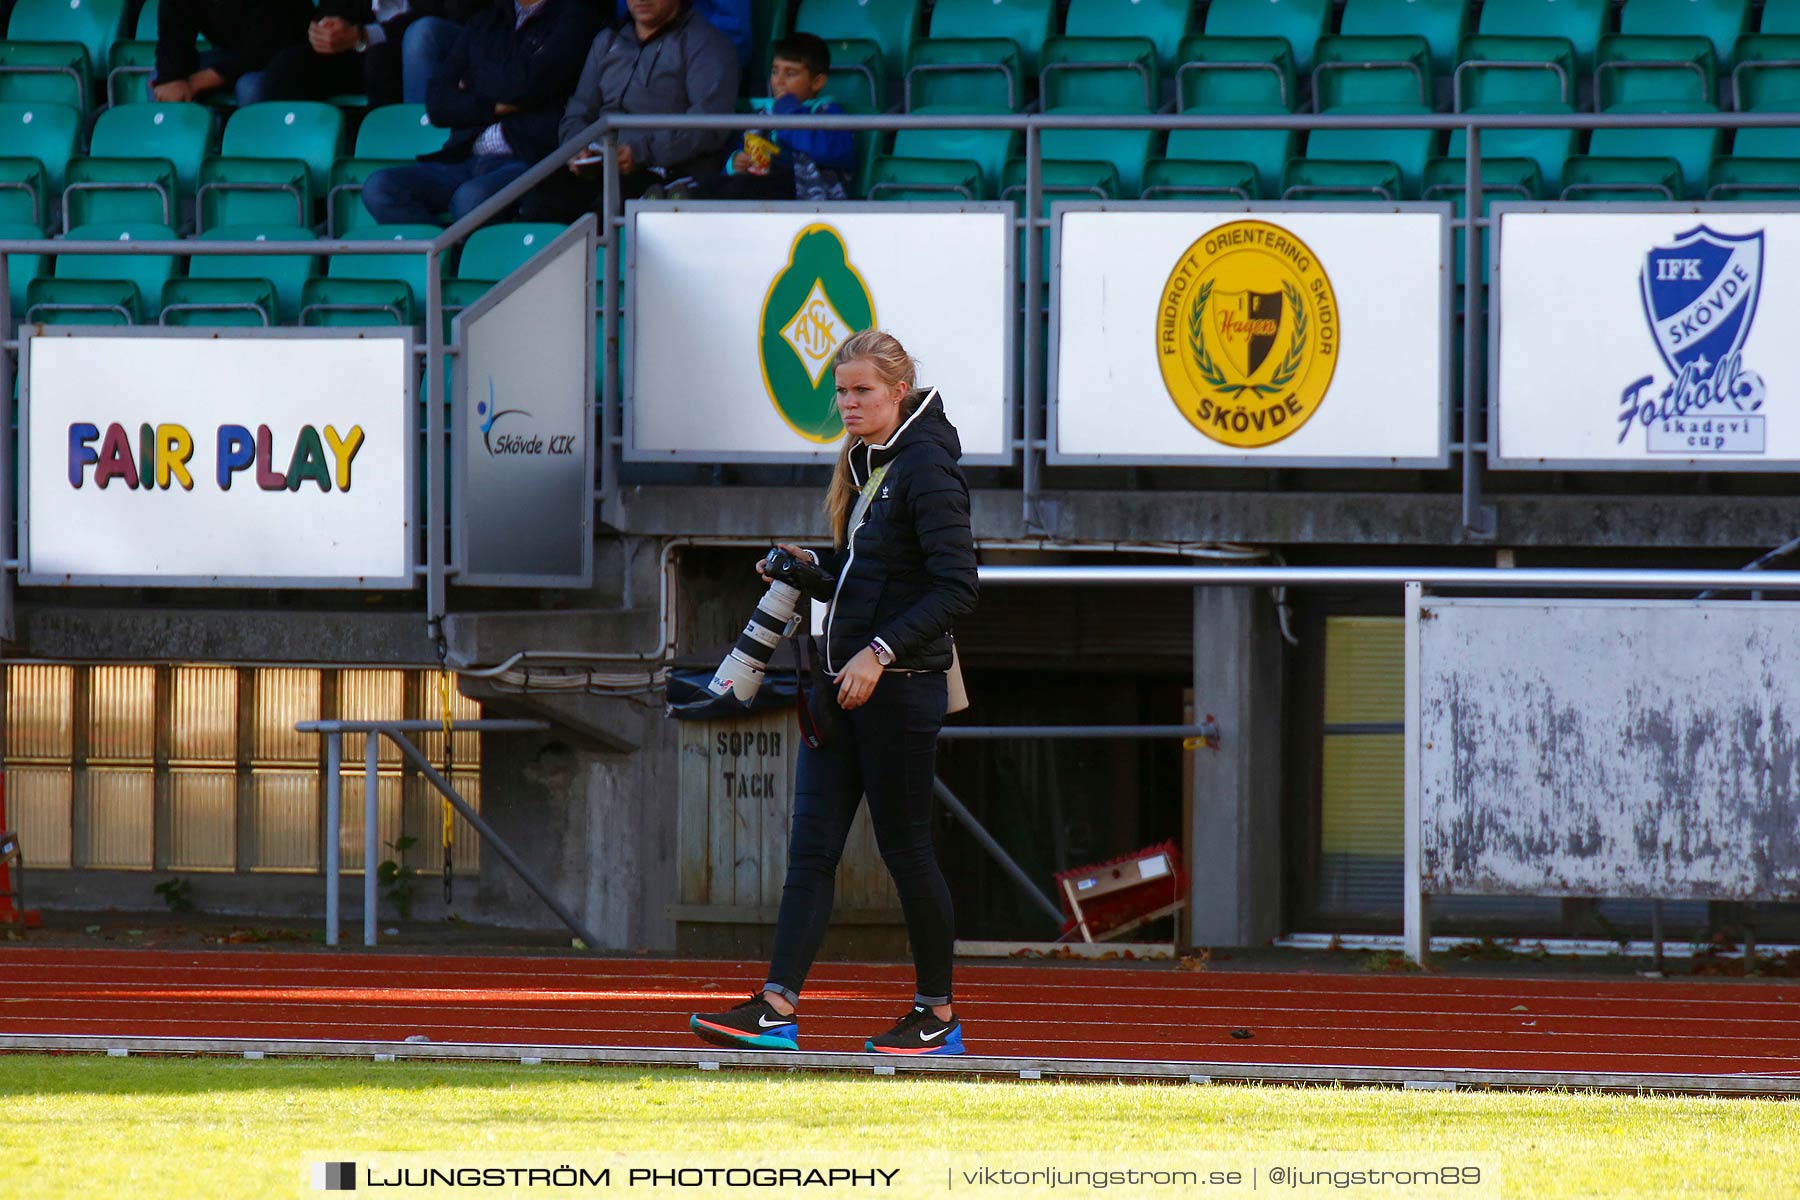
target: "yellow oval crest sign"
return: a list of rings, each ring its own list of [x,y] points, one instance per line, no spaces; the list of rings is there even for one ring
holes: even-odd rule
[[[1330,386],[1339,350],[1339,311],[1329,278],[1312,250],[1289,231],[1264,221],[1244,220],[1221,225],[1194,242],[1178,260],[1160,296],[1157,324],[1157,351],[1162,377],[1174,403],[1191,425],[1213,440],[1239,449],[1271,445],[1294,433],[1318,410]]]

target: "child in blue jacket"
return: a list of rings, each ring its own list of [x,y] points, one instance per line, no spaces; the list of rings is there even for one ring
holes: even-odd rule
[[[855,140],[851,131],[787,129],[775,130],[770,138],[750,133],[728,162],[714,192],[723,199],[840,200],[847,198],[848,185],[855,173]],[[771,112],[780,115],[807,113],[819,115],[843,113],[841,106],[823,94],[829,76],[830,50],[823,40],[809,33],[795,33],[774,43],[770,78]]]

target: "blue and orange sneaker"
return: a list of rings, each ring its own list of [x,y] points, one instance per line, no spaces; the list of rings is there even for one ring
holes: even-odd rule
[[[927,1006],[915,1005],[891,1030],[865,1041],[866,1051],[878,1053],[918,1055],[928,1054],[957,1055],[965,1053],[960,1021],[954,1014],[949,1022],[939,1020]]]
[[[690,1030],[704,1041],[729,1048],[750,1049],[797,1050],[798,1025],[795,1015],[783,1015],[771,1006],[759,991],[751,995],[750,999],[722,1013],[690,1015]]]

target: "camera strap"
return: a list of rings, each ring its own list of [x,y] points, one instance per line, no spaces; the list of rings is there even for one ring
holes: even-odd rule
[[[810,648],[811,636],[803,632],[796,636],[797,675],[796,680],[795,703],[801,739],[807,747],[816,750],[822,748],[824,739],[810,701],[810,695],[813,677]]]

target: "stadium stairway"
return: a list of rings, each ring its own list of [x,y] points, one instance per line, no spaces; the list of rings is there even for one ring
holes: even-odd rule
[[[643,653],[655,658],[663,628],[660,621],[655,546],[605,538],[597,543],[593,590],[570,597],[576,607],[554,610],[478,611],[449,614],[443,628],[452,662],[479,670],[498,666],[522,651],[533,653],[533,675],[590,669],[611,673],[628,673],[633,669],[627,657]],[[644,726],[641,700],[589,695],[579,691],[521,691],[515,680],[463,674],[458,677],[461,694],[490,706],[495,715],[542,718],[601,752],[629,753],[640,747]],[[620,655],[601,662],[568,658],[558,664],[556,655]],[[626,577],[651,581],[637,590],[637,603],[627,594]]]

